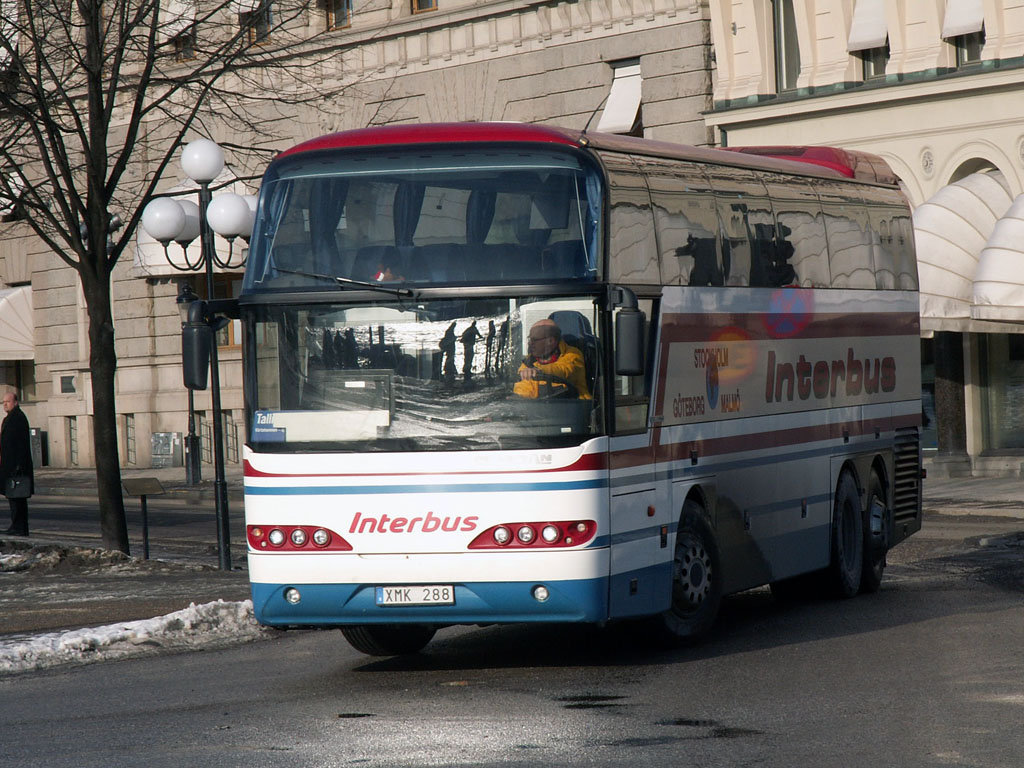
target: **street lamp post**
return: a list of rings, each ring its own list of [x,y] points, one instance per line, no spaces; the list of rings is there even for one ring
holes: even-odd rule
[[[199,139],[185,146],[181,158],[182,167],[188,177],[199,185],[198,206],[190,201],[163,197],[152,200],[143,212],[143,227],[151,237],[163,244],[168,262],[177,269],[184,271],[205,270],[207,301],[214,299],[214,264],[222,268],[232,267],[230,253],[226,261],[221,261],[215,252],[214,230],[231,241],[238,236],[248,237],[252,227],[252,208],[245,198],[229,193],[213,198],[210,186],[224,168],[223,150],[211,140]],[[229,515],[225,470],[224,443],[217,343],[210,344],[209,360],[213,437],[214,480],[219,561],[222,570],[231,570]],[[167,249],[172,240],[183,246],[185,266],[180,266],[171,259]],[[189,259],[187,247],[197,236],[200,240],[200,257],[195,263]],[[194,411],[190,386],[190,436],[194,436]],[[218,322],[217,318],[207,316],[204,321],[212,327]],[[193,314],[190,309],[188,318],[191,322]]]
[[[195,429],[196,425],[194,401],[194,392],[192,388],[187,388],[188,416],[187,434],[184,441],[184,456],[186,476],[186,485],[191,486],[198,485],[202,479],[200,438]],[[189,306],[198,298],[192,290],[188,282],[183,281],[176,300],[183,328],[186,322]]]

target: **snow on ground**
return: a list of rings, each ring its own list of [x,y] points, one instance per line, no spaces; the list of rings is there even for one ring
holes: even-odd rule
[[[220,600],[200,605],[192,604],[188,608],[159,617],[98,627],[32,635],[13,635],[0,638],[0,675],[43,669],[67,663],[82,663],[138,656],[157,650],[207,648],[259,639],[266,632],[254,621],[251,601],[229,602]]]
[[[122,622],[103,626],[45,633],[0,635],[0,676],[48,668],[65,664],[77,664],[139,656],[163,651],[223,647],[269,637],[270,631],[260,627],[254,619],[251,601],[215,601],[201,604],[191,603],[188,608],[154,618]],[[132,587],[158,593],[165,582],[210,570],[208,566],[188,562],[144,561],[116,552],[78,547],[5,540],[0,548],[0,604],[14,592],[21,596],[29,594],[43,603],[51,597],[78,597],[84,604],[107,599],[125,588],[118,580],[144,576],[145,582],[132,582]]]

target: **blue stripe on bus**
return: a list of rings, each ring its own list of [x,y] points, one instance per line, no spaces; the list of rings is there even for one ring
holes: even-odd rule
[[[269,486],[247,485],[244,492],[249,495],[279,496],[284,495],[363,495],[386,494],[461,493],[500,493],[509,492],[581,490],[608,488],[608,482],[606,478],[590,480],[534,483],[508,483],[413,485],[375,486]]]
[[[341,584],[280,584],[252,583],[254,614],[259,623],[271,626],[333,626],[384,623],[470,624],[476,623],[561,622],[598,622],[608,619],[608,578],[599,578],[562,581],[535,580],[519,582],[455,583],[455,605],[382,607],[375,604],[375,585]],[[298,604],[291,604],[282,597],[286,588],[296,588],[302,597]],[[539,603],[531,593],[539,583],[548,588],[549,598]]]

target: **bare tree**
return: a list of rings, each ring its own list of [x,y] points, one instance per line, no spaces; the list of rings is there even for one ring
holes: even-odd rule
[[[270,145],[287,130],[301,107],[325,102],[342,89],[337,62],[344,51],[309,23],[310,3],[297,0],[0,0],[0,199],[0,204],[14,205],[30,231],[78,273],[86,303],[101,533],[104,547],[129,552],[116,437],[115,386],[116,361],[111,303],[111,272],[134,238],[144,202],[156,191],[162,175],[186,138],[243,136],[233,154],[241,167],[255,168],[257,160],[247,161],[243,151]],[[335,72],[329,80],[315,77],[318,66]]]

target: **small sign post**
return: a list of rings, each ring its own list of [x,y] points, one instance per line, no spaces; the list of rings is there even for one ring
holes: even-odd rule
[[[141,507],[142,536],[143,546],[143,559],[149,560],[148,512],[147,505],[147,496],[164,494],[165,490],[159,480],[154,477],[135,477],[133,478],[122,478],[122,486],[126,494],[140,497]]]

